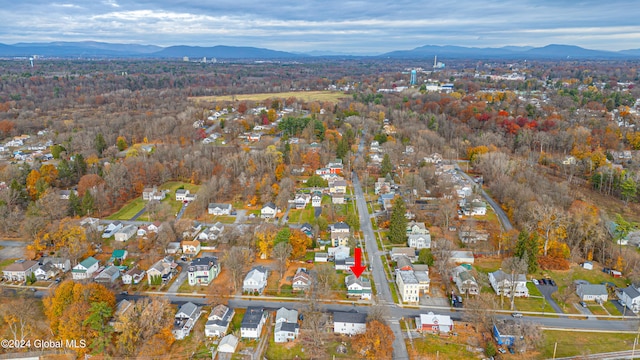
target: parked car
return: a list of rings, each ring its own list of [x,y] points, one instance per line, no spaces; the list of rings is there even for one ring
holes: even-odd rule
[[[512,354],[515,354],[515,351],[513,347],[508,347],[508,351]]]
[[[623,300],[619,299],[618,301],[621,306],[624,307],[626,306],[626,304]]]
[[[587,304],[583,301],[580,301],[580,305],[585,308],[587,308]]]
[[[548,284],[547,280],[543,278],[544,279],[539,280],[541,281],[543,285],[547,285]]]
[[[548,279],[549,284],[552,286],[556,286],[556,284],[554,280],[552,279]]]
[[[611,273],[611,269],[606,267],[605,266],[602,270],[602,272],[609,274]]]
[[[536,279],[532,279],[532,281],[534,284],[535,285],[539,285],[539,281]]]
[[[517,318],[522,318],[523,316],[523,314],[518,312],[514,312],[513,314],[512,312],[512,317]]]
[[[507,351],[503,348],[501,347],[497,349],[499,350],[498,351],[503,354],[506,354]]]

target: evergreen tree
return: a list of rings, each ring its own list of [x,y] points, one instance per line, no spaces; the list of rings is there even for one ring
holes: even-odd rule
[[[390,241],[395,244],[400,244],[406,242],[406,228],[408,220],[405,216],[406,212],[406,207],[404,201],[402,197],[398,197],[395,201],[392,212],[390,221],[389,232],[388,236]]]
[[[97,133],[94,143],[94,146],[99,156],[101,156],[103,152],[107,147],[106,141],[101,133]]]
[[[347,139],[344,137],[338,142],[336,152],[336,157],[340,159],[344,159],[347,154],[349,150],[349,145]]]
[[[388,174],[392,174],[391,173],[393,169],[390,158],[388,154],[385,154],[381,163],[380,173],[382,177],[384,177]]]
[[[67,215],[72,217],[84,215],[82,207],[82,203],[80,198],[76,195],[75,191],[70,191],[69,198],[69,204],[68,208]]]
[[[81,210],[82,215],[92,215],[95,210],[94,199],[89,190],[87,190],[84,195],[82,199],[82,203]]]
[[[418,260],[419,263],[424,264],[431,266],[433,266],[434,262],[434,258],[430,248],[424,248],[419,251]]]
[[[514,252],[515,257],[522,259],[526,258],[528,266],[528,273],[535,273],[538,269],[537,255],[539,251],[539,236],[537,233],[529,234],[526,230],[522,230],[518,236]]]
[[[87,164],[84,158],[81,154],[76,154],[73,159],[71,166],[76,177],[76,179],[80,179],[82,176],[86,174],[87,170]]]
[[[95,336],[90,346],[94,353],[102,353],[111,342],[111,335],[113,332],[113,328],[107,323],[113,314],[113,308],[108,303],[103,301],[104,302],[96,302],[92,303],[89,315],[83,322],[83,325],[88,326],[92,329]]]

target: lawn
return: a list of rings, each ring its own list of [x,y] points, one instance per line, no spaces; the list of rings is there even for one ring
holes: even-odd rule
[[[627,283],[625,278],[613,278],[612,276],[594,268],[594,270],[587,270],[577,265],[572,265],[571,269],[567,271],[545,271],[544,275],[550,277],[555,280],[558,286],[567,286],[572,284],[576,280],[585,280],[593,284],[599,284],[603,282],[609,282],[613,283],[618,287],[626,287]]]
[[[293,359],[309,359],[306,355],[303,350],[302,344],[298,341],[293,345],[289,343],[275,343],[273,337],[270,337],[268,347],[265,356],[268,359],[280,359],[284,360]]]
[[[557,343],[556,358],[576,356],[605,352],[609,352],[625,350],[632,350],[635,337],[638,335],[634,334],[606,333],[572,332],[546,330],[544,333],[544,343],[540,349],[542,357],[548,359],[553,357],[554,344]]]
[[[235,310],[235,314],[232,320],[230,328],[230,332],[239,331],[241,326],[242,320],[246,311],[246,309],[240,308],[236,308]]]
[[[474,263],[474,267],[478,270],[477,271],[484,273],[488,273],[496,271],[501,267],[502,261],[499,259],[479,259]]]
[[[0,270],[5,268],[7,266],[15,262],[18,259],[6,259],[0,262]]]
[[[215,224],[215,222],[220,222],[226,224],[231,224],[235,222],[236,218],[235,216],[230,216],[232,215],[227,216],[225,215],[221,215],[219,216],[214,216],[212,220]]]
[[[588,309],[595,315],[601,315],[605,316],[609,315],[605,309],[601,306],[596,304],[588,304]]]
[[[137,198],[131,201],[125,205],[117,212],[106,218],[109,220],[129,220],[145,207],[146,203],[141,197],[137,197]]]
[[[291,209],[289,212],[289,218],[288,222],[291,223],[303,224],[306,223],[313,223],[315,216],[315,212],[314,208],[309,204],[305,209]]]
[[[414,345],[417,352],[421,359],[430,359],[428,358],[437,359],[468,359],[477,358],[477,355],[469,351],[466,344],[460,344],[450,341],[449,338],[442,338],[436,335],[431,335],[427,334],[422,338],[414,339]],[[407,348],[411,348],[411,344],[407,344]]]
[[[341,99],[350,97],[342,92],[324,91],[296,91],[292,92],[272,93],[243,94],[219,96],[211,96],[191,97],[190,99],[194,100],[197,102],[203,101],[207,102],[222,101],[254,101],[261,102],[265,100],[274,98],[285,99],[292,97],[303,100],[306,102],[315,101],[326,102],[324,101],[336,102]]]
[[[607,301],[603,303],[603,306],[606,308],[610,315],[619,316],[623,315],[619,312],[619,311],[617,307],[610,301]]]
[[[545,299],[541,298],[543,296],[533,283],[527,282],[527,287],[531,296],[527,298],[516,298],[515,303],[516,309],[519,311],[543,312],[547,313],[554,313],[554,310]],[[540,296],[538,297],[532,297],[534,296]]]

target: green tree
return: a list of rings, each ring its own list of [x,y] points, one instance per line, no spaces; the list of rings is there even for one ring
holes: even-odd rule
[[[86,174],[87,170],[87,164],[84,158],[81,154],[77,154],[73,156],[73,159],[71,165],[72,170],[75,174],[75,179],[79,179],[84,175]]]
[[[520,259],[527,258],[527,269],[528,273],[535,273],[538,269],[537,255],[539,252],[540,245],[539,236],[537,231],[530,235],[528,231],[524,230],[519,233],[516,243],[514,252],[514,256]]]
[[[116,145],[119,151],[123,151],[124,150],[128,147],[128,144],[124,136],[120,136],[117,138]]]
[[[353,212],[349,212],[346,217],[346,218],[345,222],[349,225],[353,232],[358,232],[360,228],[360,222],[357,215]]]
[[[349,145],[348,140],[344,137],[338,142],[336,150],[336,157],[341,159],[344,160],[346,155],[347,155],[350,148]]]
[[[55,159],[60,159],[60,156],[62,152],[66,151],[66,149],[61,145],[60,145],[57,144],[50,147],[51,154],[54,158]]]
[[[637,194],[637,186],[633,178],[629,177],[627,179],[622,182],[620,186],[621,190],[621,193],[624,200],[626,202],[635,198]]]
[[[82,206],[81,199],[77,196],[75,191],[71,190],[69,195],[67,215],[72,217],[85,215],[82,211]]]
[[[395,244],[400,244],[406,242],[406,229],[408,220],[405,216],[406,212],[406,207],[404,201],[401,197],[396,197],[391,216],[388,236],[390,241]]]
[[[433,266],[434,262],[434,258],[430,248],[424,248],[419,251],[418,260],[419,263],[428,265],[429,266]]]
[[[326,187],[328,186],[328,182],[318,175],[314,175],[310,177],[309,177],[306,182],[307,187]]]
[[[491,357],[495,356],[497,353],[496,347],[495,346],[492,341],[488,341],[486,346],[485,349],[485,355]]]
[[[83,321],[83,326],[88,326],[92,330],[93,340],[90,345],[90,347],[93,351],[93,353],[102,353],[111,342],[111,335],[113,332],[113,328],[107,324],[113,313],[113,309],[107,302],[101,301],[103,302],[95,302],[91,304],[89,316]]]
[[[291,232],[289,228],[288,227],[284,227],[276,234],[274,242],[274,246],[280,243],[289,243],[289,241],[291,237]]]
[[[94,147],[98,153],[99,156],[101,156],[103,152],[107,147],[107,145],[102,133],[98,133],[95,138],[94,143]]]
[[[95,210],[95,207],[94,200],[93,196],[89,190],[86,190],[83,196],[81,205],[82,213],[81,215],[92,215]]]
[[[385,154],[381,163],[380,174],[383,178],[384,177],[388,174],[392,174],[391,173],[393,169],[390,158],[388,154]]]

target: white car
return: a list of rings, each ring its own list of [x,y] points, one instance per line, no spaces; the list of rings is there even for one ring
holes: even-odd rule
[[[536,279],[532,279],[532,281],[534,284],[535,285],[539,285],[539,281]]]

